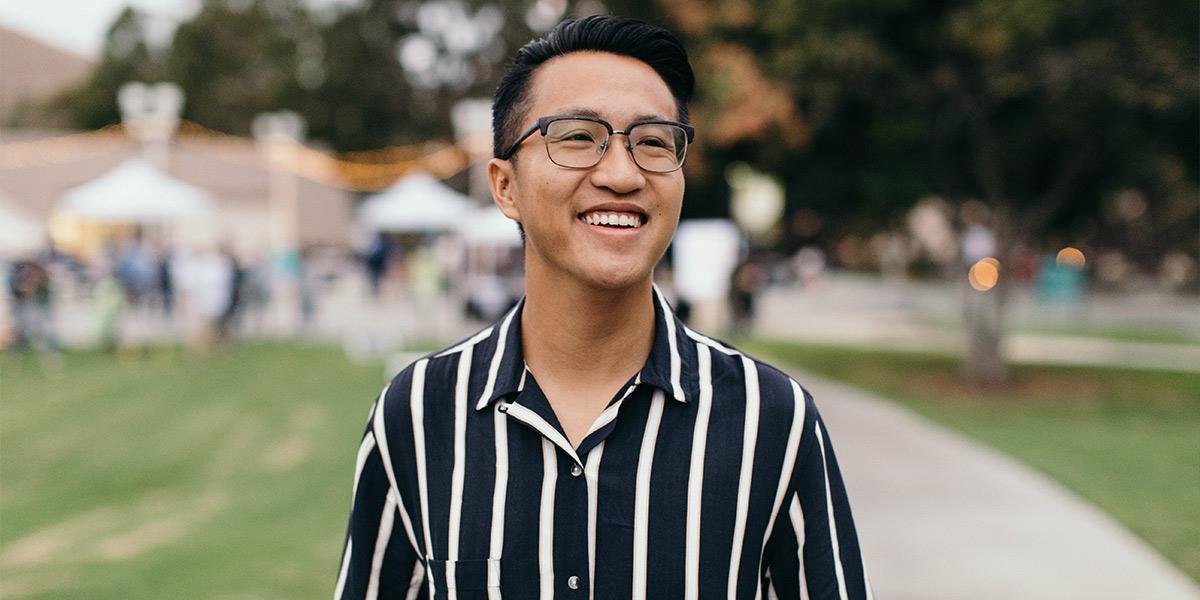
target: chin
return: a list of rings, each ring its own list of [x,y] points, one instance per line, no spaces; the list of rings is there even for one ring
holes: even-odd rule
[[[616,267],[605,269],[595,269],[582,274],[581,279],[593,287],[605,290],[618,290],[628,288],[644,281],[652,274],[650,270],[639,267],[630,266]]]

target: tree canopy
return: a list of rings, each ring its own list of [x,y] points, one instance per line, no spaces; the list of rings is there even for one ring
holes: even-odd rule
[[[1082,243],[1138,245],[1149,262],[1168,248],[1197,246],[1198,80],[1197,4],[1164,0],[1131,4],[1107,0],[974,0],[952,2],[904,0],[610,0],[606,10],[658,22],[680,33],[700,76],[692,115],[700,135],[688,162],[687,216],[727,215],[726,166],[742,161],[784,180],[790,213],[817,214],[827,227],[785,227],[784,246],[872,231],[895,221],[920,198],[935,194],[954,204],[979,199],[1001,217],[1003,234],[1011,244],[1036,244],[1047,232]],[[562,17],[605,9],[598,2],[444,0],[416,1],[369,0],[316,11],[299,0],[204,0],[197,14],[179,26],[169,47],[157,50],[148,44],[137,13],[127,9],[114,24],[91,81],[60,100],[80,127],[95,128],[118,120],[114,91],[124,80],[175,80],[187,93],[184,117],[229,133],[247,134],[255,113],[286,108],[305,115],[310,136],[342,152],[451,137],[450,108],[458,98],[490,96],[505,62],[515,49]],[[1140,226],[1112,217],[1114,206],[1134,196],[1149,207]]]

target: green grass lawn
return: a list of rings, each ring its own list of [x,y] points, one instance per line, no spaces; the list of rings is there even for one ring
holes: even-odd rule
[[[372,402],[384,383],[379,364],[352,365],[336,350],[285,345],[249,345],[200,359],[169,349],[121,359],[99,354],[67,354],[64,375],[48,378],[32,361],[16,356],[0,356],[0,597],[118,599],[149,598],[323,598],[332,593],[349,505],[355,453]]]
[[[771,357],[884,395],[935,421],[961,431],[1043,471],[1114,516],[1200,582],[1200,374],[1117,369],[1049,366],[1017,366],[1012,369],[1011,384],[1001,391],[980,391],[964,385],[958,358],[897,352],[871,351],[760,341],[739,344],[748,351]]]
[[[1019,329],[1016,331],[1043,334],[1088,337],[1116,341],[1160,343],[1167,344],[1193,345],[1200,343],[1200,338],[1192,331],[1178,329],[1174,330],[1152,327],[1055,327],[1043,326]]]
[[[338,350],[287,345],[248,345],[202,359],[168,349],[122,359],[91,353],[66,355],[65,376],[47,377],[31,360],[0,355],[0,597],[118,599],[155,598],[325,598],[333,587],[347,512],[354,457],[370,405],[384,382],[379,364],[350,365]],[[1049,473],[1125,522],[1198,580],[1200,572],[1200,376],[1105,369],[1018,367],[1010,391],[980,394],[961,385],[956,361],[943,357],[758,343],[745,347],[883,393],[928,416],[993,445]]]

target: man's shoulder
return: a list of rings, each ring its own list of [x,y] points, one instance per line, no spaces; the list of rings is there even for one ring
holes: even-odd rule
[[[784,370],[729,343],[692,332],[700,344],[708,347],[711,358],[713,385],[747,385],[748,368],[753,370],[753,385],[758,388],[760,402],[763,410],[782,409],[790,412],[794,407],[794,402],[798,400],[810,405],[813,399],[806,389]]]
[[[478,355],[482,346],[488,345],[494,324],[445,347],[426,354],[412,353],[403,360],[404,367],[400,369],[392,376],[383,396],[386,403],[409,402],[413,385],[418,383],[427,390],[432,389],[444,389],[453,390],[458,376],[458,367],[465,353]]]

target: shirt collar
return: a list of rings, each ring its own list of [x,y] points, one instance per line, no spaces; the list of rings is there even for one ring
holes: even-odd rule
[[[653,292],[655,316],[653,345],[650,353],[638,376],[640,382],[660,389],[683,404],[698,396],[697,372],[694,343],[689,343],[686,326],[675,314],[658,287],[654,286]],[[496,399],[517,393],[521,387],[525,366],[521,345],[521,314],[524,303],[524,299],[492,326],[487,342],[496,349],[488,366],[488,378],[483,393],[476,403],[476,410],[482,410]]]

